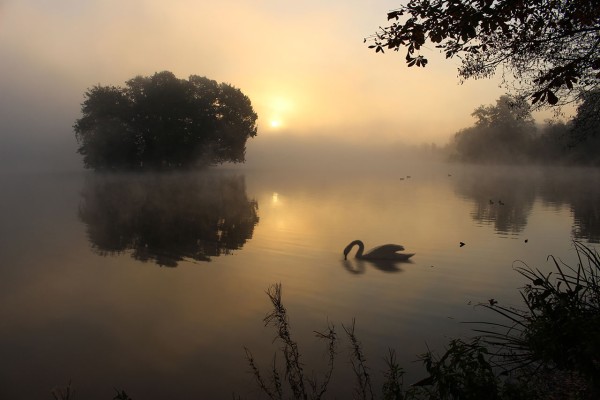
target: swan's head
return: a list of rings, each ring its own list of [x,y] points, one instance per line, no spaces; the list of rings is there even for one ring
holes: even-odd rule
[[[344,258],[347,259],[347,256],[348,254],[355,245],[358,245],[359,247],[359,252],[361,256],[364,248],[364,245],[362,241],[358,240],[355,240],[346,246],[343,252],[344,254]]]
[[[358,244],[357,241],[354,241],[352,242],[344,248],[343,252],[344,256],[345,261],[347,258],[348,253],[350,252],[354,245]]]
[[[350,246],[348,246],[344,249],[343,254],[344,252],[344,258],[346,261],[347,257],[347,253],[348,254],[350,250]]]

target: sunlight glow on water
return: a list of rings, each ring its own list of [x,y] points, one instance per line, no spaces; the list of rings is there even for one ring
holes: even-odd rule
[[[244,358],[243,346],[249,347],[261,362],[268,365],[275,350],[272,329],[263,327],[262,318],[270,310],[265,291],[273,283],[281,283],[295,336],[311,369],[325,363],[313,332],[335,323],[339,334],[356,317],[356,329],[373,370],[380,371],[388,347],[394,347],[408,372],[407,381],[420,377],[421,366],[412,362],[426,347],[441,348],[449,338],[470,333],[461,322],[487,318],[475,305],[493,298],[505,304],[520,305],[518,290],[524,281],[512,268],[518,260],[533,266],[550,267],[545,257],[551,254],[568,261],[573,259],[571,240],[575,234],[583,240],[600,237],[597,184],[567,176],[555,172],[455,168],[451,177],[442,165],[427,172],[414,168],[409,179],[391,169],[385,174],[370,175],[269,173],[219,170],[208,173],[154,177],[32,176],[14,178],[3,176],[3,187],[11,187],[0,200],[4,220],[0,228],[0,313],[5,322],[0,329],[4,363],[0,370],[0,398],[44,398],[52,387],[73,381],[82,398],[107,399],[113,387],[123,387],[133,398],[231,398],[232,390],[244,396],[254,389]],[[353,239],[362,239],[367,248],[386,243],[398,243],[416,254],[410,261],[392,267],[351,259],[343,261],[342,249]],[[348,377],[341,366],[336,389],[342,392]],[[340,366],[345,364],[346,344],[340,344]]]

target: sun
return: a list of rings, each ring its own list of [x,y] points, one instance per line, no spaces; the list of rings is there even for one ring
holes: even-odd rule
[[[290,121],[290,116],[294,110],[294,105],[288,96],[274,95],[270,95],[264,99],[264,111],[260,114],[266,116],[266,126],[272,131],[277,131],[287,129]]]

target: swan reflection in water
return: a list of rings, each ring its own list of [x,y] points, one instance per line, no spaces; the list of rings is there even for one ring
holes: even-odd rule
[[[414,253],[398,253],[406,249],[401,245],[393,244],[388,244],[376,247],[364,253],[364,243],[359,240],[355,240],[343,249],[344,257],[343,266],[350,272],[358,274],[365,272],[365,261],[377,268],[386,272],[398,272],[403,270],[396,264],[409,262]],[[355,260],[353,264],[346,258],[354,246],[359,246],[355,256]]]

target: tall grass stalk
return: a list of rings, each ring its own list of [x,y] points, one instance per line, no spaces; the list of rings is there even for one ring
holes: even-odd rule
[[[355,319],[353,319],[350,327],[342,326],[350,340],[351,344],[351,364],[355,375],[357,379],[357,395],[363,400],[374,398],[369,370],[366,364],[366,359],[363,353],[361,344],[358,340],[355,334]]]
[[[66,386],[62,387],[56,387],[51,390],[51,393],[54,399],[55,400],[72,400],[73,396],[73,392],[72,383],[70,380],[69,382]]]
[[[314,332],[317,337],[326,341],[327,345],[327,368],[320,382],[316,376],[306,377],[297,342],[292,339],[289,321],[286,309],[282,302],[282,291],[281,284],[273,284],[266,292],[274,309],[264,318],[265,326],[273,326],[277,332],[274,341],[281,343],[280,351],[283,355],[285,372],[283,380],[279,371],[276,357],[277,353],[274,355],[269,380],[265,380],[259,369],[251,352],[246,348],[246,357],[254,377],[260,389],[272,399],[277,400],[285,398],[286,392],[283,383],[287,383],[294,399],[321,399],[326,392],[333,373],[337,342],[337,336],[334,325],[329,325],[324,332]]]

